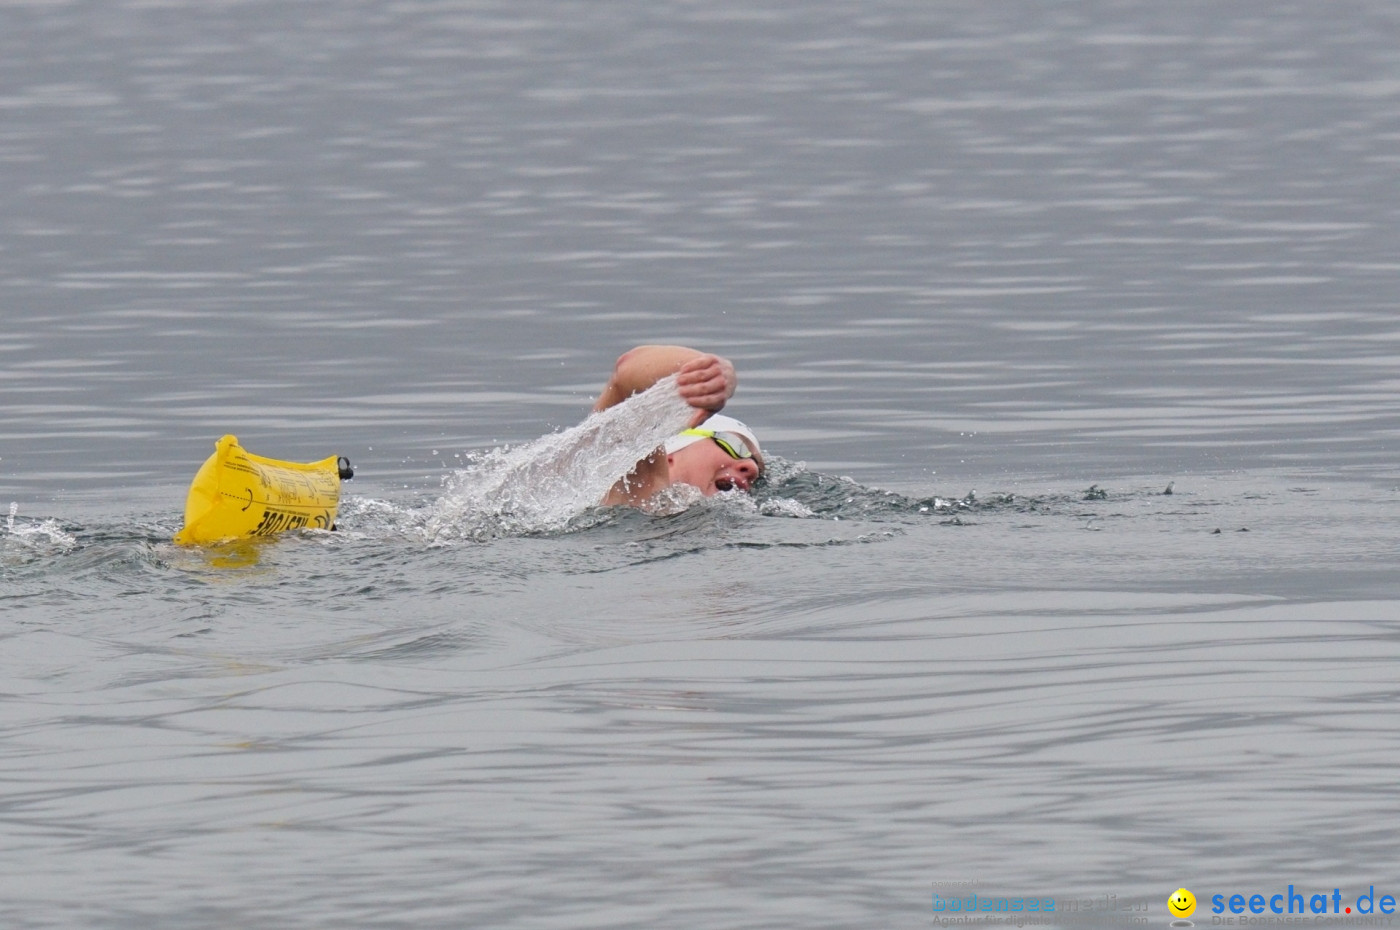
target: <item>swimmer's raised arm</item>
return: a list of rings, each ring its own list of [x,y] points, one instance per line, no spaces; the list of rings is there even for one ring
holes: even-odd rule
[[[631,349],[618,358],[611,376],[594,406],[595,411],[607,409],[648,388],[666,376],[676,373],[679,395],[697,411],[691,425],[696,426],[711,414],[720,410],[734,393],[737,386],[737,377],[733,364],[724,358],[682,346],[660,345],[644,345]]]

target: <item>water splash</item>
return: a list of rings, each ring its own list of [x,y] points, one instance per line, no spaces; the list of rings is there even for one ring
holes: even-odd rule
[[[61,529],[57,521],[51,518],[38,523],[26,523],[17,521],[19,507],[17,502],[11,502],[3,536],[4,548],[12,552],[21,552],[32,554],[54,551],[61,552],[71,551],[77,544],[76,538]]]
[[[471,465],[448,478],[445,495],[432,506],[424,525],[424,533],[433,542],[559,531],[588,510],[598,505],[609,489],[639,461],[686,427],[694,411],[677,393],[674,375],[612,408],[592,414],[581,424],[517,447],[504,447],[474,456]]]

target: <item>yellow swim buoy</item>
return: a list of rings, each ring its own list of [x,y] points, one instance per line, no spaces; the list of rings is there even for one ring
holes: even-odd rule
[[[235,436],[227,435],[218,440],[215,451],[200,467],[191,485],[186,504],[184,527],[175,535],[174,542],[181,545],[210,543],[250,536],[268,536],[303,527],[332,529],[337,514],[341,481],[353,475],[347,458],[334,456],[314,463],[293,463],[264,458],[241,449]]]

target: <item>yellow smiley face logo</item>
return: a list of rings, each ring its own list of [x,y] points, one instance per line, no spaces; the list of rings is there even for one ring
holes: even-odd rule
[[[1196,907],[1196,900],[1193,894],[1187,889],[1183,887],[1177,889],[1168,899],[1168,909],[1172,916],[1179,918],[1189,917],[1194,911]]]

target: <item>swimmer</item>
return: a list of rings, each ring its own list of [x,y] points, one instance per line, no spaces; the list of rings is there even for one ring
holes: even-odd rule
[[[612,487],[602,502],[606,505],[638,506],[661,491],[675,484],[692,485],[707,497],[733,489],[748,491],[765,468],[754,432],[738,420],[718,413],[738,387],[734,365],[721,357],[681,346],[645,345],[626,352],[616,362],[613,373],[594,406],[595,413],[613,406],[675,373],[679,395],[696,411],[688,428],[637,464],[631,472]]]

